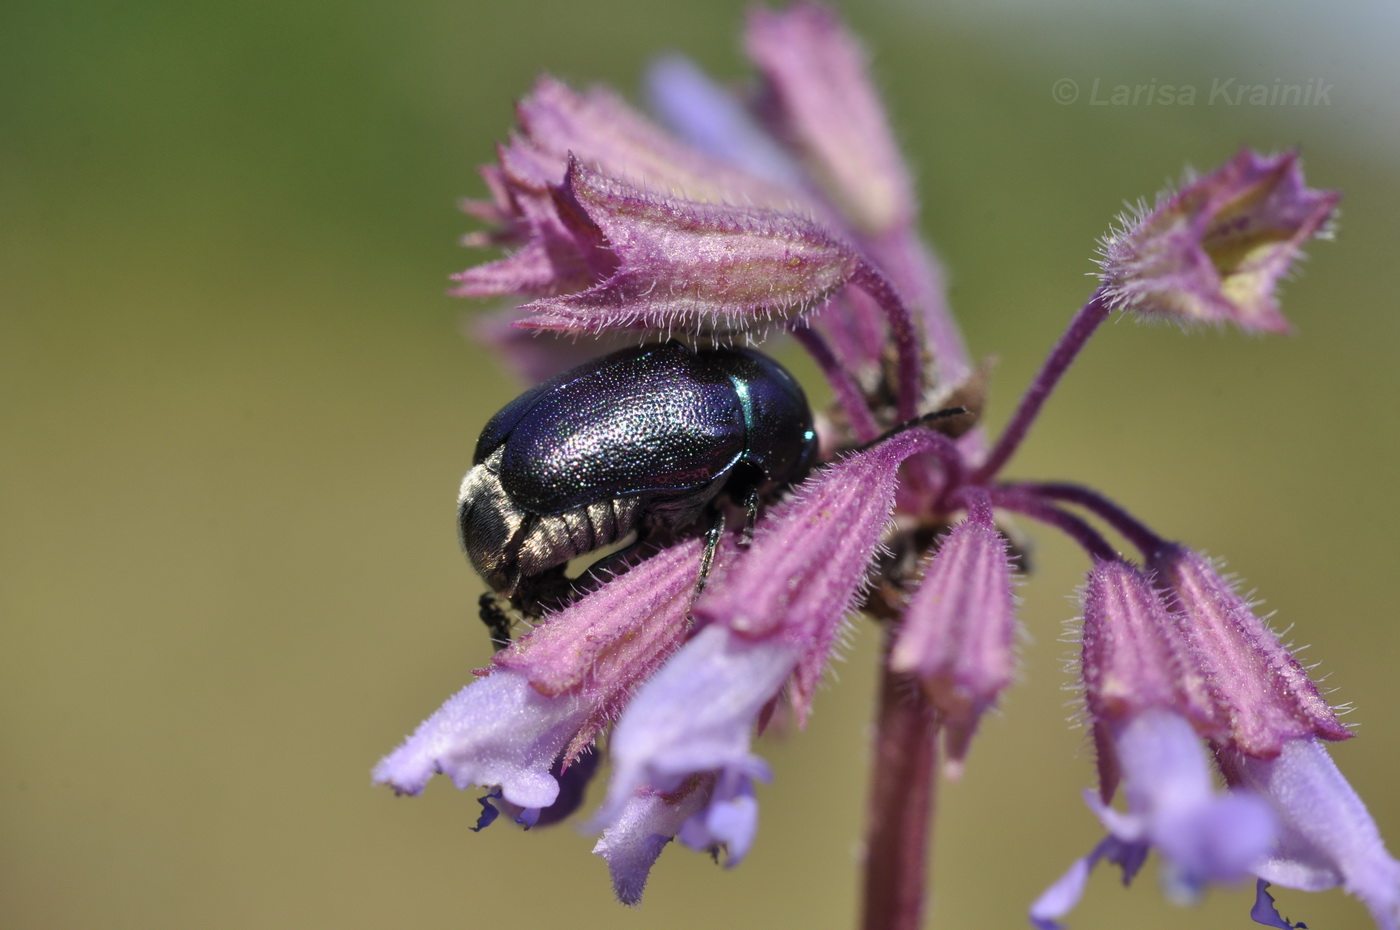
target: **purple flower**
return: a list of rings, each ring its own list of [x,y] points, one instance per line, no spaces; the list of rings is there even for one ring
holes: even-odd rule
[[[1114,308],[1150,315],[1161,314],[1183,321],[1232,322],[1247,330],[1281,332],[1289,329],[1273,295],[1275,284],[1297,259],[1303,242],[1323,232],[1340,196],[1334,192],[1306,189],[1296,153],[1262,157],[1244,149],[1230,162],[1213,174],[1187,180],[1179,192],[1161,196],[1151,212],[1144,207],[1104,240],[1102,264],[1105,289]]]
[[[616,717],[632,690],[674,651],[684,636],[701,547],[696,540],[658,553],[569,605],[495,659],[495,665],[430,716],[405,743],[376,766],[373,779],[409,796],[419,794],[433,774],[446,773],[460,789],[475,785],[500,789],[504,802],[533,811],[551,806],[559,793],[556,762],[571,763],[590,746],[596,734]]]
[[[1201,676],[1179,636],[1177,619],[1171,615],[1147,575],[1122,561],[1103,561],[1090,572],[1084,596],[1082,673],[1099,762],[1100,792],[1085,797],[1113,840],[1081,860],[1031,908],[1031,920],[1039,927],[1054,927],[1076,902],[1089,869],[1105,855],[1124,869],[1124,880],[1129,882],[1151,849],[1158,850],[1167,865],[1167,885],[1183,900],[1197,898],[1208,882],[1232,882],[1249,875],[1274,843],[1276,825],[1267,804],[1251,793],[1215,793],[1207,750],[1200,733],[1218,731],[1218,717]],[[1128,810],[1122,814],[1107,805],[1121,783]]]
[[[1260,759],[1232,749],[1221,752],[1221,763],[1229,783],[1256,791],[1270,804],[1281,826],[1279,840],[1267,857],[1252,870],[1262,881],[1311,892],[1341,886],[1368,907],[1378,928],[1392,930],[1400,926],[1400,864],[1389,853],[1371,816],[1318,739],[1300,738],[1285,743],[1276,759]]]
[[[768,516],[745,556],[708,588],[697,605],[698,620],[708,623],[637,693],[615,728],[609,749],[615,772],[598,822],[615,823],[644,799],[668,795],[696,777],[710,778],[718,787],[701,813],[691,815],[691,827],[702,817],[704,833],[724,838],[733,864],[742,859],[752,839],[756,811],[746,787],[754,780],[768,781],[768,766],[751,751],[750,742],[762,712],[787,688],[800,722],[805,720],[837,630],[865,584],[893,506],[896,477],[901,463],[936,437],[913,430],[826,468]],[[787,583],[774,586],[774,572]],[[637,880],[629,873],[628,888]]]
[[[804,315],[854,276],[861,263],[854,251],[799,214],[754,207],[709,204],[664,196],[591,171],[572,156],[562,185],[553,191],[561,213],[571,220],[580,252],[608,256],[598,283],[574,293],[542,298],[523,307],[521,325],[542,329],[596,333],[619,328],[721,332],[751,329]]]
[[[1297,158],[1242,152],[1223,168],[1188,184],[1105,240],[1102,285],[1076,314],[993,443],[979,426],[987,373],[976,371],[945,301],[937,260],[918,236],[914,191],[856,42],[828,9],[803,3],[750,16],[745,44],[759,74],[755,93],[736,96],[680,58],[654,67],[650,93],[670,132],[601,88],[580,92],[544,77],[518,107],[519,127],[482,172],[489,196],[465,207],[488,226],[466,244],[506,248],[507,255],[457,275],[459,295],[517,298],[519,306],[478,329],[535,381],[628,342],[663,335],[708,342],[785,332],[810,355],[835,400],[819,418],[821,462],[792,488],[763,488],[743,530],[736,525],[748,489],[715,483],[700,518],[640,523],[636,547],[585,570],[569,593],[375,768],[374,780],[415,795],[436,772],[487,790],[479,828],[502,810],[523,826],[550,824],[572,814],[599,759],[611,764],[606,796],[591,820],[618,899],[635,905],[658,854],[673,840],[736,865],[759,848],[756,785],[773,777],[755,741],[780,707],[805,725],[837,641],[854,613],[879,623],[885,643],[863,911],[867,928],[919,925],[939,740],[956,775],[983,718],[1014,680],[1013,548],[1001,521],[1013,513],[1062,531],[1088,555],[1081,668],[1086,710],[1099,758],[1099,789],[1087,801],[1108,834],[1031,908],[1036,924],[1053,927],[1077,902],[1091,867],[1107,858],[1131,877],[1156,852],[1175,897],[1246,877],[1309,890],[1340,884],[1367,904],[1381,927],[1396,929],[1400,868],[1317,740],[1349,737],[1298,663],[1206,559],[1159,536],[1101,493],[1070,482],[1009,481],[1000,477],[1082,347],[1114,309],[1283,330],[1273,291],[1306,240],[1325,229],[1338,195],[1305,187]],[[1106,526],[1140,553],[1135,564],[1106,542]],[[1261,884],[1260,919],[1289,927],[1266,903]],[[1212,765],[1225,775],[1231,790],[1215,790]],[[591,337],[567,346],[548,333]]]
[[[771,777],[766,763],[751,752],[750,739],[760,712],[779,692],[795,668],[800,652],[796,645],[775,640],[752,645],[720,626],[711,626],[701,632],[639,692],[615,730],[608,750],[615,770],[598,822],[611,825],[638,795],[671,794],[696,776],[708,776],[731,785]],[[747,850],[747,844],[735,852],[740,859]]]
[[[636,793],[617,814],[596,843],[593,852],[607,862],[615,893],[622,904],[633,905],[639,903],[650,869],[664,848],[678,835],[693,816],[704,810],[709,802],[713,780],[696,778],[666,795],[652,790]]]
[[[858,594],[865,588],[894,506],[899,467],[909,458],[940,444],[938,435],[916,430],[899,435],[872,449],[833,464],[812,477],[770,515],[745,558],[704,597],[697,609],[701,617],[726,626],[734,634],[756,644],[773,641],[791,644],[800,649],[790,697],[801,721],[807,718],[815,690],[844,616],[859,605]]]
[[[1179,545],[1165,545],[1155,552],[1151,563],[1161,581],[1171,588],[1182,614],[1181,633],[1208,683],[1214,700],[1224,717],[1228,731],[1217,739],[1250,756],[1269,759],[1279,754],[1289,740],[1314,737],[1336,741],[1352,737],[1299,663],[1206,558]]]
[[[1151,850],[1158,850],[1167,864],[1166,886],[1179,900],[1197,899],[1207,882],[1234,882],[1249,875],[1273,845],[1276,829],[1273,813],[1261,798],[1245,792],[1216,793],[1208,756],[1198,735],[1184,718],[1167,710],[1148,710],[1113,728],[1101,750],[1112,753],[1115,767],[1122,773],[1128,811],[1118,812],[1087,791],[1085,799],[1110,835],[1031,906],[1031,923],[1044,928],[1059,927],[1058,921],[1076,904],[1092,867],[1105,857],[1121,867],[1125,884],[1133,879]]]
[[[984,493],[969,494],[968,517],[953,528],[934,553],[904,613],[904,618],[890,656],[890,669],[915,675],[945,720],[950,760],[956,774],[980,719],[1012,680],[1014,666],[1013,648],[1016,630],[1011,565],[1007,544],[997,528],[989,496]]]
[[[374,767],[374,782],[387,784],[400,794],[418,795],[435,773],[447,774],[460,789],[478,785],[499,787],[506,802],[528,809],[541,809],[553,804],[559,793],[559,785],[549,770],[590,715],[585,701],[575,694],[549,698],[536,692],[525,675],[506,670],[469,684],[431,716],[401,746]]]

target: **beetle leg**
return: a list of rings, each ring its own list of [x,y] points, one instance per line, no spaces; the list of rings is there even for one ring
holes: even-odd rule
[[[523,577],[518,565],[518,554],[533,522],[533,518],[523,522],[507,542],[501,563],[517,566],[507,583],[500,592],[490,591],[483,593],[479,599],[478,612],[481,620],[487,629],[495,650],[499,651],[510,645],[513,620],[510,611],[520,593]]]
[[[739,542],[740,548],[747,549],[753,540],[759,509],[759,491],[756,485],[747,491],[742,502],[746,512],[745,522]]]
[[[715,518],[706,535],[706,539],[699,573],[693,596],[692,603],[697,599],[706,587],[716,551],[722,538],[726,523],[726,517],[722,509],[718,509]]]
[[[498,652],[508,647],[511,641],[511,619],[507,611],[502,605],[499,596],[490,591],[482,594],[479,600],[479,616],[487,628],[495,651]]]

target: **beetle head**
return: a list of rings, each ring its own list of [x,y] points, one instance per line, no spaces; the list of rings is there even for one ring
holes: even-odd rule
[[[458,517],[459,539],[472,564],[494,591],[509,593],[506,588],[513,588],[518,578],[516,553],[525,515],[512,501],[502,486],[493,464],[498,463],[502,454],[499,448],[484,462],[473,466],[463,479],[458,499]]]

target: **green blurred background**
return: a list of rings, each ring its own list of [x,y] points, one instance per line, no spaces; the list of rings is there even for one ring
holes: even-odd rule
[[[414,801],[369,786],[369,767],[489,657],[473,608],[479,587],[454,542],[453,497],[484,419],[520,389],[461,329],[476,307],[444,297],[446,275],[476,260],[454,244],[473,225],[453,209],[512,122],[511,103],[544,68],[572,82],[609,81],[635,97],[639,73],[658,50],[683,50],[723,77],[742,77],[739,1],[290,3],[18,2],[0,9],[0,554],[0,925],[7,928],[576,927],[848,927],[854,915],[875,637],[860,628],[807,733],[764,747],[775,768],[754,853],[734,872],[680,849],[662,856],[640,910],[617,906],[589,839],[571,829],[470,833],[476,801],[442,782]],[[1093,245],[1125,200],[1150,195],[1188,163],[1210,169],[1246,142],[1265,150],[1301,146],[1312,183],[1346,191],[1339,241],[1321,244],[1284,299],[1298,336],[1268,339],[1117,324],[1098,335],[1012,468],[1017,475],[1082,479],[1127,503],[1160,530],[1230,559],[1354,712],[1360,737],[1334,753],[1392,841],[1399,845],[1400,629],[1394,621],[1397,329],[1391,284],[1400,234],[1395,7],[1258,2],[1223,11],[1202,3],[885,3],[846,9],[867,44],[925,198],[925,227],[948,261],[954,300],[976,355],[998,357],[990,419],[999,422],[1090,285]],[[975,745],[963,782],[942,789],[931,926],[1022,927],[1024,907],[1099,835],[1078,794],[1093,778],[1083,731],[1065,726],[1073,711],[1063,634],[1084,560],[1052,534],[1037,528],[1039,573],[1024,587],[1023,677]],[[1164,903],[1149,871],[1126,893],[1107,872],[1095,877],[1073,927],[1248,927],[1246,894],[1213,893],[1195,914]],[[1271,107],[1209,105],[1211,82],[1331,84],[1328,105]],[[1364,911],[1344,895],[1279,892],[1283,911],[1317,929],[1366,926]],[[1104,99],[1115,84],[1198,85],[1195,106],[1093,106],[1093,81]],[[1072,105],[1051,98],[1061,77],[1082,88]]]

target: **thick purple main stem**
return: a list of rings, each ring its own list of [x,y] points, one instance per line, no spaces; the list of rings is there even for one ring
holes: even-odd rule
[[[863,930],[919,930],[923,917],[928,854],[931,842],[935,781],[937,723],[935,710],[912,675],[891,673],[887,660],[895,629],[887,624],[881,675],[865,856],[862,925]]]
[[[994,448],[972,479],[973,483],[985,484],[994,478],[1019,447],[1049,395],[1073,362],[1089,338],[1111,311],[1102,290],[1098,290],[1076,314],[1021,400],[1020,404]]]

